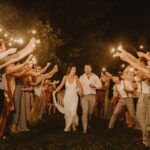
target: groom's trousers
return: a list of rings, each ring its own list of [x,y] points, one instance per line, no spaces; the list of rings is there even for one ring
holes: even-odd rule
[[[82,114],[82,118],[83,130],[86,131],[88,126],[88,122],[90,122],[92,117],[93,111],[95,105],[96,99],[96,95],[94,94],[90,94],[88,95],[84,95],[81,99]]]

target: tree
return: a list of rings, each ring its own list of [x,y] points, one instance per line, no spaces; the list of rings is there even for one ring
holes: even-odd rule
[[[0,23],[3,25],[3,29],[4,31],[0,36],[5,39],[8,46],[9,42],[12,42],[13,44],[12,46],[21,48],[28,42],[30,38],[34,36],[37,40],[37,44],[36,49],[34,52],[34,54],[38,61],[38,63],[42,66],[46,64],[49,60],[52,64],[57,63],[61,64],[60,60],[59,59],[56,55],[56,49],[63,44],[62,40],[60,38],[60,34],[59,30],[54,30],[50,23],[48,19],[45,23],[44,21],[40,19],[40,12],[39,10],[39,15],[36,11],[36,9],[32,9],[27,12],[20,9],[7,2],[4,1],[2,4],[2,1],[0,7],[1,11],[0,16],[2,18]],[[21,38],[25,39],[25,43],[22,45],[18,45],[14,40],[13,42],[9,39],[13,37],[13,39]],[[8,33],[8,37],[3,37],[4,33]]]

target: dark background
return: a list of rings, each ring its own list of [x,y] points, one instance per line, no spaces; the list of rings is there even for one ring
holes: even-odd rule
[[[128,51],[132,52],[131,47],[138,50],[140,44],[144,44],[145,49],[149,51],[149,40],[150,36],[149,32],[150,20],[150,12],[149,5],[148,1],[144,0],[139,1],[135,0],[6,0],[10,5],[14,6],[21,11],[25,13],[34,10],[38,13],[36,14],[43,22],[50,21],[54,29],[59,28],[61,31],[61,37],[65,44],[57,49],[56,53],[59,58],[68,65],[72,63],[76,64],[80,72],[82,72],[83,68],[82,66],[86,63],[90,63],[94,66],[94,70],[99,74],[101,67],[107,67],[108,70],[115,71],[120,69],[121,60],[120,62],[118,58],[113,59],[110,50],[111,47],[116,46],[121,43]]]

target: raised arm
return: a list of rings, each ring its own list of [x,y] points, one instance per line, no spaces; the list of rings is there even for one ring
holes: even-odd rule
[[[51,64],[51,63],[48,62],[47,64],[40,72],[42,75],[45,71],[46,73],[46,71]]]
[[[150,78],[150,72],[148,68],[147,70],[147,68],[142,66],[131,59],[129,58],[131,57],[127,57],[132,54],[127,53],[129,52],[123,51],[119,54],[117,55],[124,61],[128,63],[132,66],[140,71],[145,77]]]
[[[110,79],[112,79],[112,77],[113,75],[108,72],[105,72],[106,77]]]
[[[43,78],[42,76],[39,76],[37,77],[35,82],[30,83],[30,85],[35,86],[39,85],[41,82],[42,84]]]
[[[36,42],[34,38],[32,38],[28,44],[27,44],[25,48],[24,48],[20,51],[12,56],[6,58],[8,59],[4,60],[7,61],[2,65],[0,65],[0,69],[5,67],[8,66],[8,65],[19,61],[34,51],[35,47],[35,44]]]
[[[39,77],[37,76],[42,75],[40,73],[35,71],[32,69],[26,73],[28,74],[26,75],[30,75],[34,77]]]
[[[110,85],[110,80],[108,81],[106,81],[103,87],[103,88],[108,89]]]
[[[139,57],[143,57],[149,61],[150,61],[150,56],[149,52],[145,53],[141,52],[137,52],[137,54]]]
[[[28,70],[26,69],[22,70],[24,71],[17,72],[12,75],[16,77],[21,77],[27,75]]]
[[[101,73],[101,76],[104,77],[109,81],[110,79],[111,78],[106,75],[107,74]]]
[[[14,54],[17,50],[17,48],[11,48],[5,51],[1,52],[0,53],[0,60],[5,58],[6,57],[11,54]]]
[[[58,65],[55,65],[52,70],[48,73],[44,74],[44,78],[47,79],[52,78],[53,75],[58,72]]]
[[[60,85],[56,88],[55,93],[61,90],[64,85],[66,81],[66,76],[64,76],[62,81]]]
[[[126,53],[127,56],[128,54],[128,58],[134,62],[137,63],[139,62],[138,59],[129,53]],[[121,46],[118,50],[121,52],[126,52],[126,50],[124,50]]]
[[[20,65],[8,66],[6,69],[6,73],[9,74],[15,73],[21,70],[21,68],[22,70],[25,65],[23,64],[18,64]]]

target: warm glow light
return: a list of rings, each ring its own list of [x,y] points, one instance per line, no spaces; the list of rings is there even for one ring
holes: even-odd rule
[[[8,37],[8,34],[6,33],[5,32],[4,37]]]
[[[141,44],[139,48],[142,49],[145,47],[142,45]]]
[[[38,32],[36,30],[32,29],[31,32],[32,34],[36,34]]]
[[[36,60],[35,55],[32,59],[33,64],[36,65],[37,63],[37,58]]]
[[[104,73],[106,70],[106,68],[103,67],[102,70]]]
[[[112,48],[111,51],[113,53],[115,53],[115,48]]]
[[[2,32],[3,31],[0,27],[0,32]]]
[[[117,57],[116,54],[113,54],[113,58]]]
[[[117,50],[122,51],[123,50],[122,45],[119,45],[117,48]]]
[[[12,46],[12,43],[10,42],[7,44],[10,46]]]
[[[13,41],[15,39],[11,38],[10,37],[10,41]]]
[[[15,41],[19,44],[23,44],[24,42],[25,41],[21,38],[19,38]]]
[[[41,40],[40,42],[40,39],[37,39],[36,42],[38,44],[40,44]]]
[[[134,68],[130,67],[132,68],[129,68],[130,73],[131,72],[134,72]]]
[[[125,64],[123,64],[122,63],[121,68],[125,68]]]
[[[131,72],[134,72],[136,70],[131,66],[129,66],[125,69]]]

